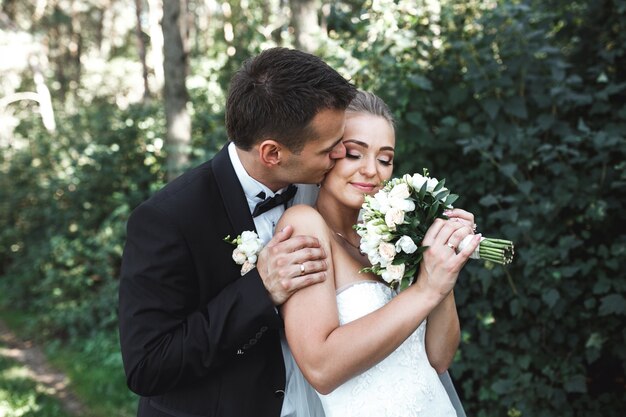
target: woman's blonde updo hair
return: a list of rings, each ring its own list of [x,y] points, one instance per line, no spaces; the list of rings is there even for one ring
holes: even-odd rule
[[[358,90],[357,94],[353,100],[351,101],[346,110],[347,113],[365,113],[381,117],[388,121],[393,128],[395,125],[395,120],[389,108],[381,98],[370,92]]]

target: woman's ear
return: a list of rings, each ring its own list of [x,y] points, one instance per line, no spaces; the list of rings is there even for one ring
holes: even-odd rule
[[[259,158],[262,164],[267,167],[273,167],[279,165],[282,161],[282,156],[283,148],[281,144],[271,139],[267,139],[262,142],[258,145]]]

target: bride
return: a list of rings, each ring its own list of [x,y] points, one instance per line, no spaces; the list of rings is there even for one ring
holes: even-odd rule
[[[460,331],[453,290],[459,272],[479,242],[479,234],[458,254],[455,249],[465,236],[472,233],[473,215],[457,208],[448,213],[450,220],[436,220],[424,237],[423,244],[430,248],[425,252],[416,283],[398,295],[373,275],[358,272],[369,264],[367,258],[359,251],[359,238],[352,226],[357,222],[364,194],[374,194],[380,187],[381,182],[391,177],[393,167],[395,136],[391,114],[381,99],[369,93],[360,92],[347,110],[344,143],[346,154],[327,175],[320,189],[315,208],[299,205],[287,209],[277,226],[278,230],[287,225],[294,225],[295,234],[317,236],[328,256],[328,275],[325,281],[298,291],[281,307],[287,339],[295,360],[306,378],[318,393],[327,417],[358,417],[457,416],[455,411],[437,374],[445,371],[451,363],[459,342]],[[306,263],[300,267],[305,272]]]

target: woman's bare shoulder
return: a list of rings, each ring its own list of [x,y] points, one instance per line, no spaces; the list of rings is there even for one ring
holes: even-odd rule
[[[326,228],[326,222],[318,211],[314,208],[310,206],[302,204],[298,204],[287,209],[281,218],[277,227],[281,228],[291,224],[294,227],[296,231],[312,231],[325,232]]]

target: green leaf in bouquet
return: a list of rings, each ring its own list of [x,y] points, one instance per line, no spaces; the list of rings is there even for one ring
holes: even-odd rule
[[[416,264],[410,268],[405,272],[405,276],[409,277],[412,281],[415,276],[416,275],[419,263]]]
[[[418,192],[418,199],[421,201],[423,201],[427,191],[427,184],[425,181],[424,183]]]
[[[427,215],[427,222],[432,222],[437,216],[441,207],[441,203],[439,201],[435,201],[430,207],[430,208]]]
[[[435,200],[444,201],[444,200],[450,193],[450,191],[448,190],[443,190],[434,195]]]
[[[444,187],[445,183],[445,179],[441,179],[443,180],[439,181],[433,190],[432,194],[434,195],[435,194]]]
[[[412,277],[409,277],[411,278],[404,276],[400,281],[399,287],[399,291],[402,291],[406,289],[411,285],[412,281]]]
[[[417,259],[419,259],[421,262],[422,255],[427,249],[428,251],[429,246],[418,246],[417,250],[414,253]],[[421,243],[421,239],[420,242],[418,243]]]
[[[446,199],[444,202],[444,205],[447,206],[451,206],[459,197],[458,195],[454,194],[450,194]]]

